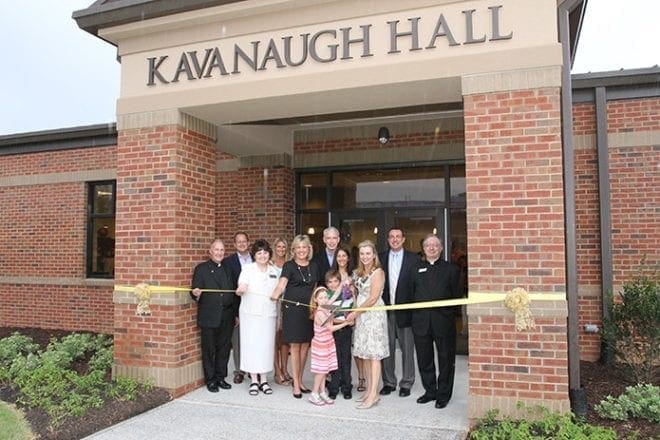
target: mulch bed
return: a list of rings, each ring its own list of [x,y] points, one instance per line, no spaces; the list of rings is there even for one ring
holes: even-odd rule
[[[581,385],[585,390],[589,407],[586,419],[591,424],[611,427],[616,431],[618,439],[625,439],[630,433],[635,431],[639,432],[639,440],[645,440],[660,439],[660,426],[649,421],[641,419],[633,419],[624,422],[601,418],[592,408],[609,395],[616,397],[622,394],[626,387],[635,385],[634,381],[626,375],[624,367],[614,364],[604,364],[596,362],[580,362],[580,371]]]
[[[167,390],[160,388],[153,388],[148,391],[140,391],[135,401],[107,400],[102,408],[92,409],[83,416],[66,418],[56,431],[49,428],[50,422],[49,416],[43,410],[21,408],[35,435],[38,439],[47,440],[77,440],[170,401],[172,397]],[[30,337],[44,348],[53,336],[59,338],[71,333],[67,331],[26,328],[14,328],[0,327],[0,339],[10,335],[16,331]],[[15,403],[19,393],[14,389],[0,385],[0,400],[11,403]],[[84,370],[86,366],[78,365],[75,370]]]
[[[170,401],[172,396],[165,390],[158,387],[149,391],[140,393],[135,401],[121,401],[109,400],[103,408],[93,409],[83,416],[69,418],[54,432],[49,429],[49,417],[43,411],[37,410],[23,409],[26,417],[39,439],[54,440],[77,440],[122,421]],[[623,374],[623,369],[611,364],[607,365],[591,362],[581,362],[580,369],[582,386],[586,391],[589,408],[586,418],[589,423],[613,428],[618,433],[618,438],[623,439],[633,431],[639,431],[639,439],[660,439],[660,427],[645,420],[633,420],[626,422],[620,422],[600,418],[592,408],[608,395],[617,396],[624,392],[626,386],[634,385],[630,379]],[[71,333],[67,331],[24,328],[14,328],[0,327],[0,339],[5,337],[16,331],[31,337],[36,342],[45,347],[52,337],[61,337]],[[16,402],[17,392],[10,388],[0,386],[0,400],[12,403]]]

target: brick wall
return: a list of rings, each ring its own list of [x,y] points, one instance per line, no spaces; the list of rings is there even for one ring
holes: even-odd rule
[[[630,279],[640,266],[642,258],[649,267],[657,266],[659,261],[657,245],[660,241],[660,227],[657,208],[660,204],[660,187],[658,169],[658,146],[638,144],[634,135],[660,129],[660,98],[608,101],[607,106],[608,141],[612,234],[613,279],[615,290]],[[588,139],[575,149],[577,262],[579,291],[579,335],[581,359],[594,361],[600,358],[600,335],[584,334],[583,327],[586,323],[602,325],[601,263],[598,173],[598,158],[595,138]],[[591,102],[573,105],[574,135],[579,136],[596,134],[595,105]]]
[[[592,103],[579,103],[572,106],[573,118],[573,131],[574,135],[596,134],[595,111],[595,105]]]
[[[301,154],[331,152],[340,152],[364,150],[377,149],[382,149],[383,146],[379,143],[375,136],[356,138],[325,139],[320,141],[300,142],[294,143],[294,154]],[[463,130],[438,130],[438,133],[430,132],[409,133],[393,134],[387,144],[387,148],[404,148],[426,146],[454,142],[462,142],[464,137]]]
[[[0,246],[2,253],[0,260],[0,322],[9,326],[51,328],[112,333],[112,288],[108,285],[97,285],[85,279],[86,271],[87,186],[74,175],[78,172],[111,169],[115,167],[115,146],[0,156],[0,179],[13,177],[17,183],[0,187],[0,204],[2,211],[0,218]]]
[[[505,292],[514,287],[522,287],[531,292],[565,292],[564,223],[560,99],[559,88],[534,89],[464,95],[465,144],[469,270],[470,291]],[[515,401],[542,403],[553,410],[568,410],[568,373],[566,316],[562,306],[536,317],[537,328],[518,333],[514,327],[514,316],[500,305],[469,308],[469,323],[470,417],[480,417],[488,408],[497,407],[504,413],[516,412]]]
[[[642,259],[647,267],[657,268],[660,263],[660,253],[657,248],[660,241],[660,146],[645,139],[634,142],[626,141],[626,137],[651,131],[660,131],[660,98],[652,99],[633,99],[608,102],[607,106],[608,122],[608,132],[620,134],[610,142],[609,148],[612,233],[613,280],[615,286],[620,286],[632,277],[640,267]]]
[[[247,233],[252,241],[258,238],[264,238],[271,243],[277,237],[283,237],[290,243],[294,234],[294,177],[292,168],[281,166],[267,168],[261,167],[240,168],[234,171],[221,171],[218,177],[219,181],[217,199],[216,224],[216,235],[225,240],[227,254],[234,252],[233,243],[233,236],[236,231],[243,231]]]
[[[647,131],[660,130],[660,98],[656,98],[634,99],[614,101],[607,102],[608,128],[608,133],[644,132]]]

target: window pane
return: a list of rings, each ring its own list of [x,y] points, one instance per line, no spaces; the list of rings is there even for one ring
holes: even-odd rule
[[[451,204],[464,207],[466,203],[466,188],[465,165],[452,165],[450,168],[450,182],[451,200]]]
[[[323,173],[324,174],[302,174],[300,177],[300,204],[299,209],[326,209],[327,181],[327,174]]]
[[[450,249],[450,261],[461,268],[461,275],[459,288],[463,296],[467,296],[467,267],[468,263],[467,248],[467,234],[466,209],[452,209],[450,212],[450,226],[451,230]]]
[[[408,207],[433,206],[444,201],[445,187],[443,167],[421,167],[401,169],[350,171],[333,173],[332,208],[337,209],[366,208],[389,207]]]
[[[324,245],[322,239],[323,231],[328,225],[328,217],[327,213],[314,213],[312,214],[304,213],[300,215],[299,230],[298,234],[304,234],[308,235],[312,244],[314,253],[324,248]]]
[[[92,274],[98,276],[114,276],[114,262],[115,240],[115,218],[95,218],[92,222]]]
[[[113,201],[113,188],[112,184],[104,184],[100,185],[93,185],[93,214],[110,214],[114,212]]]

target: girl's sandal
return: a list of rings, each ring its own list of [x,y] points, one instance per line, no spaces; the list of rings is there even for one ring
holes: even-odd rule
[[[258,386],[259,388],[264,394],[269,395],[273,393],[273,391],[268,382],[263,382]]]
[[[249,395],[253,396],[257,396],[259,393],[260,387],[261,386],[257,383],[254,382],[250,384],[249,389]]]
[[[358,392],[362,392],[366,390],[366,386],[365,385],[366,379],[364,378],[359,378],[358,383],[358,385],[356,389]]]

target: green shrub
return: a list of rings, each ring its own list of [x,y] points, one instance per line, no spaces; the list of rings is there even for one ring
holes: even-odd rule
[[[102,406],[106,397],[128,400],[134,400],[141,386],[138,381],[128,378],[120,378],[112,382],[105,381],[113,363],[113,353],[112,340],[104,335],[80,334],[74,333],[58,340],[53,338],[44,351],[38,351],[38,346],[27,337],[17,334],[0,341],[0,375],[20,389],[18,401],[22,405],[41,408],[49,414],[53,428],[59,426],[65,417],[83,415],[88,409]],[[88,371],[83,374],[79,374],[71,368],[74,362],[85,359],[89,356]]]
[[[660,423],[660,387],[649,384],[641,384],[631,387],[627,387],[625,392],[617,398],[609,396],[594,407],[599,416],[606,418],[625,421],[631,418],[638,418],[645,419],[654,423]]]
[[[89,367],[91,370],[107,372],[111,369],[114,360],[113,353],[113,347],[111,343],[107,344],[107,345],[99,347],[97,351],[93,354],[89,362]],[[109,343],[111,341],[108,339]]]
[[[104,335],[95,335],[84,333],[74,333],[64,337],[60,340],[55,339],[51,341],[42,356],[45,361],[50,361],[63,368],[67,368],[75,361],[84,359],[87,353],[94,351],[105,343],[108,337]]]
[[[660,299],[659,282],[657,274],[647,275],[640,271],[636,278],[624,285],[619,299],[615,300],[613,296],[609,294],[609,316],[603,323],[603,337],[607,345],[618,358],[622,362],[628,367],[636,383],[653,383],[660,360]]]
[[[610,428],[595,426],[578,420],[571,414],[560,414],[550,413],[548,409],[543,407],[527,408],[520,402],[518,407],[527,411],[529,419],[514,419],[507,417],[497,420],[499,412],[496,408],[488,412],[478,423],[470,433],[470,440],[598,440],[616,440],[616,433]]]
[[[32,353],[36,353],[39,347],[31,338],[20,334],[17,332],[10,336],[0,340],[0,382],[10,381],[12,377],[11,368],[15,360]]]

